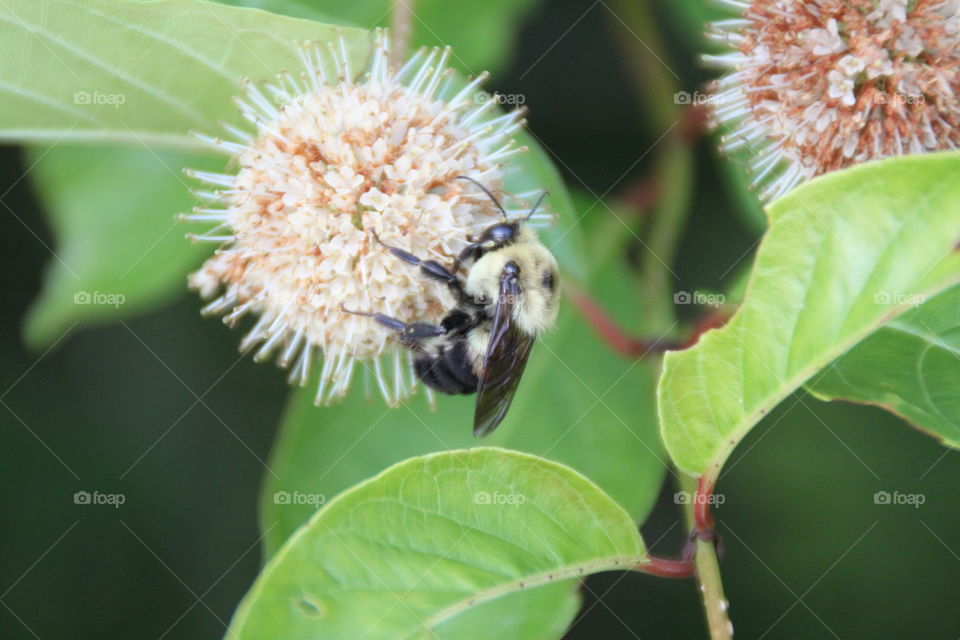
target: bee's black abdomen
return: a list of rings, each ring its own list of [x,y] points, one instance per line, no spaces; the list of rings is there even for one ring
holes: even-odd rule
[[[467,350],[465,341],[457,341],[453,345],[436,356],[426,355],[417,358],[414,363],[414,369],[418,378],[431,388],[446,394],[454,395],[475,393],[478,385],[478,379],[473,370]]]
[[[448,334],[457,331],[461,331],[467,328],[470,324],[474,323],[474,319],[471,315],[456,309],[446,315],[442,320],[440,324]]]

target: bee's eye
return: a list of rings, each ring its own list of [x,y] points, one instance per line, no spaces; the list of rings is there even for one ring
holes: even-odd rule
[[[498,245],[506,244],[514,238],[516,231],[515,225],[509,224],[498,224],[488,228],[483,235],[482,241],[491,241]]]
[[[554,288],[554,276],[552,271],[548,270],[542,273],[541,280],[541,286],[548,291],[552,292]]]

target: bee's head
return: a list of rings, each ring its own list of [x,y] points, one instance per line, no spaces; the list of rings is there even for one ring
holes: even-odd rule
[[[474,179],[467,176],[458,176],[457,179],[469,181],[486,194],[499,210],[502,215],[502,221],[487,227],[471,244],[461,256],[461,260],[468,256],[477,259],[486,252],[498,250],[517,243],[536,242],[535,235],[524,225],[536,211],[547,194],[545,190],[539,197],[527,216],[520,218],[510,218],[505,210],[493,194],[485,187]]]
[[[505,283],[511,281],[510,291],[512,314],[512,323],[525,334],[535,335],[549,328],[555,321],[559,305],[559,275],[556,260],[544,246],[538,243],[529,243],[520,241],[505,247],[501,250],[488,252],[479,259],[468,272],[465,291],[476,302],[492,311],[503,301],[500,297]]]
[[[517,222],[500,222],[486,228],[477,240],[477,244],[487,247],[499,248],[514,243],[520,232],[520,224]]]

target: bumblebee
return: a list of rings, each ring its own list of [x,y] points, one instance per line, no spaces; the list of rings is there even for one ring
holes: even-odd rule
[[[526,217],[511,220],[492,192],[471,178],[459,176],[480,188],[500,210],[503,220],[487,228],[461,252],[450,270],[433,260],[422,260],[405,250],[378,242],[395,257],[420,269],[423,276],[447,284],[458,303],[436,325],[422,322],[407,323],[380,313],[344,311],[370,317],[394,332],[400,343],[415,352],[414,369],[416,376],[429,387],[445,394],[477,394],[474,421],[474,435],[480,437],[492,432],[506,415],[516,392],[534,342],[540,333],[552,326],[558,313],[559,297],[559,274],[555,258],[538,240],[533,230],[526,224],[546,195],[545,191]],[[457,274],[466,270],[465,279]]]

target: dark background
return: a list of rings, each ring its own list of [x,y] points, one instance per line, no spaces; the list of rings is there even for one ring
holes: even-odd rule
[[[274,367],[236,360],[237,335],[198,315],[199,302],[193,296],[122,326],[72,332],[46,354],[26,352],[20,338],[22,317],[38,290],[53,238],[34,197],[18,148],[0,148],[0,195],[21,220],[0,209],[0,273],[4,279],[0,345],[0,638],[218,638],[259,567],[257,494],[287,389]],[[960,517],[954,503],[960,472],[960,457],[878,409],[822,404],[804,395],[789,398],[737,448],[717,488],[726,501],[717,511],[727,551],[722,570],[738,638],[959,638],[960,624],[956,595],[960,572]],[[602,2],[545,2],[522,27],[518,56],[488,88],[527,96],[532,130],[559,159],[570,186],[604,193],[660,134],[641,125],[630,76],[616,43],[620,26]],[[694,582],[611,573],[589,578],[584,591],[585,606],[569,638],[697,638],[706,636]],[[711,140],[698,142],[696,192],[677,265],[678,289],[721,289],[718,276],[754,244],[755,236],[720,185]],[[677,555],[684,540],[669,481],[655,512],[642,530],[659,555]],[[661,33],[685,88],[692,91],[707,78],[695,64],[695,47],[663,11]],[[118,508],[73,504],[75,491],[123,493],[127,502]],[[924,494],[922,507],[874,505],[873,493],[882,490]],[[622,193],[651,172],[652,153],[613,193]]]

